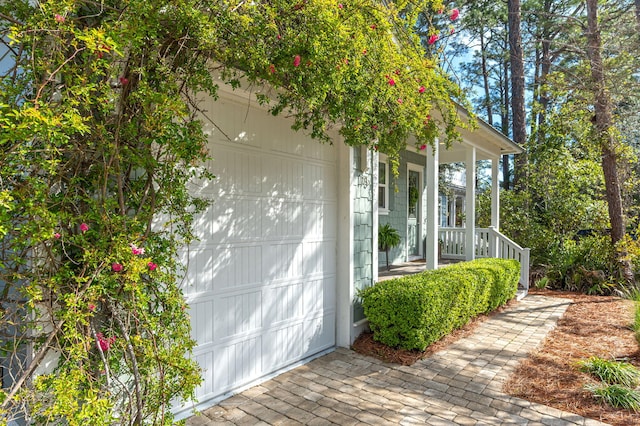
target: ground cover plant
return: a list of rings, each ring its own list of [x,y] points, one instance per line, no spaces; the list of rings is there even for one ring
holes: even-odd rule
[[[633,388],[637,387],[640,382],[640,371],[636,367],[629,363],[620,361],[605,359],[597,357],[592,357],[586,360],[582,360],[578,361],[578,366],[580,371],[588,373],[607,384],[613,385],[615,384]]]

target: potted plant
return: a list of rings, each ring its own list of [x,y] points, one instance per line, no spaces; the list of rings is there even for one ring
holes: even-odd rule
[[[389,264],[389,250],[394,247],[400,245],[401,241],[400,235],[397,230],[393,228],[388,223],[384,225],[379,227],[378,236],[378,242],[379,250],[385,251],[386,257],[386,267],[388,271],[390,269]]]

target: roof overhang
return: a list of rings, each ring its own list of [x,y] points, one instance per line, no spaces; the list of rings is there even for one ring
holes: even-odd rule
[[[485,121],[477,117],[474,118],[475,122],[474,126],[470,125],[472,119],[467,109],[456,103],[458,116],[466,126],[457,129],[461,137],[461,142],[455,142],[450,146],[446,148],[444,140],[440,140],[439,151],[439,163],[445,163],[464,162],[466,159],[466,154],[470,147],[476,147],[476,160],[486,160],[499,158],[503,155],[514,154],[519,154],[524,152],[523,148]],[[438,111],[433,113],[436,119],[442,119]],[[421,152],[426,156],[426,151]]]

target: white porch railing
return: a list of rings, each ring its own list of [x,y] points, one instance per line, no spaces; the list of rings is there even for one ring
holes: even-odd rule
[[[530,248],[523,248],[492,227],[488,228],[475,228],[475,258],[480,258],[489,257],[518,260],[521,266],[520,283],[527,292],[529,287],[529,268]],[[439,228],[439,239],[442,259],[458,259],[462,260],[466,259],[465,244],[465,240],[466,228]]]

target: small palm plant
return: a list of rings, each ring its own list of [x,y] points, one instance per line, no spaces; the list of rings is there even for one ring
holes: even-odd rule
[[[394,247],[400,245],[401,241],[400,235],[397,230],[393,228],[388,223],[380,227],[379,226],[378,238],[378,242],[379,250],[385,251],[386,257],[386,267],[388,271],[390,269],[389,264],[389,250]]]

